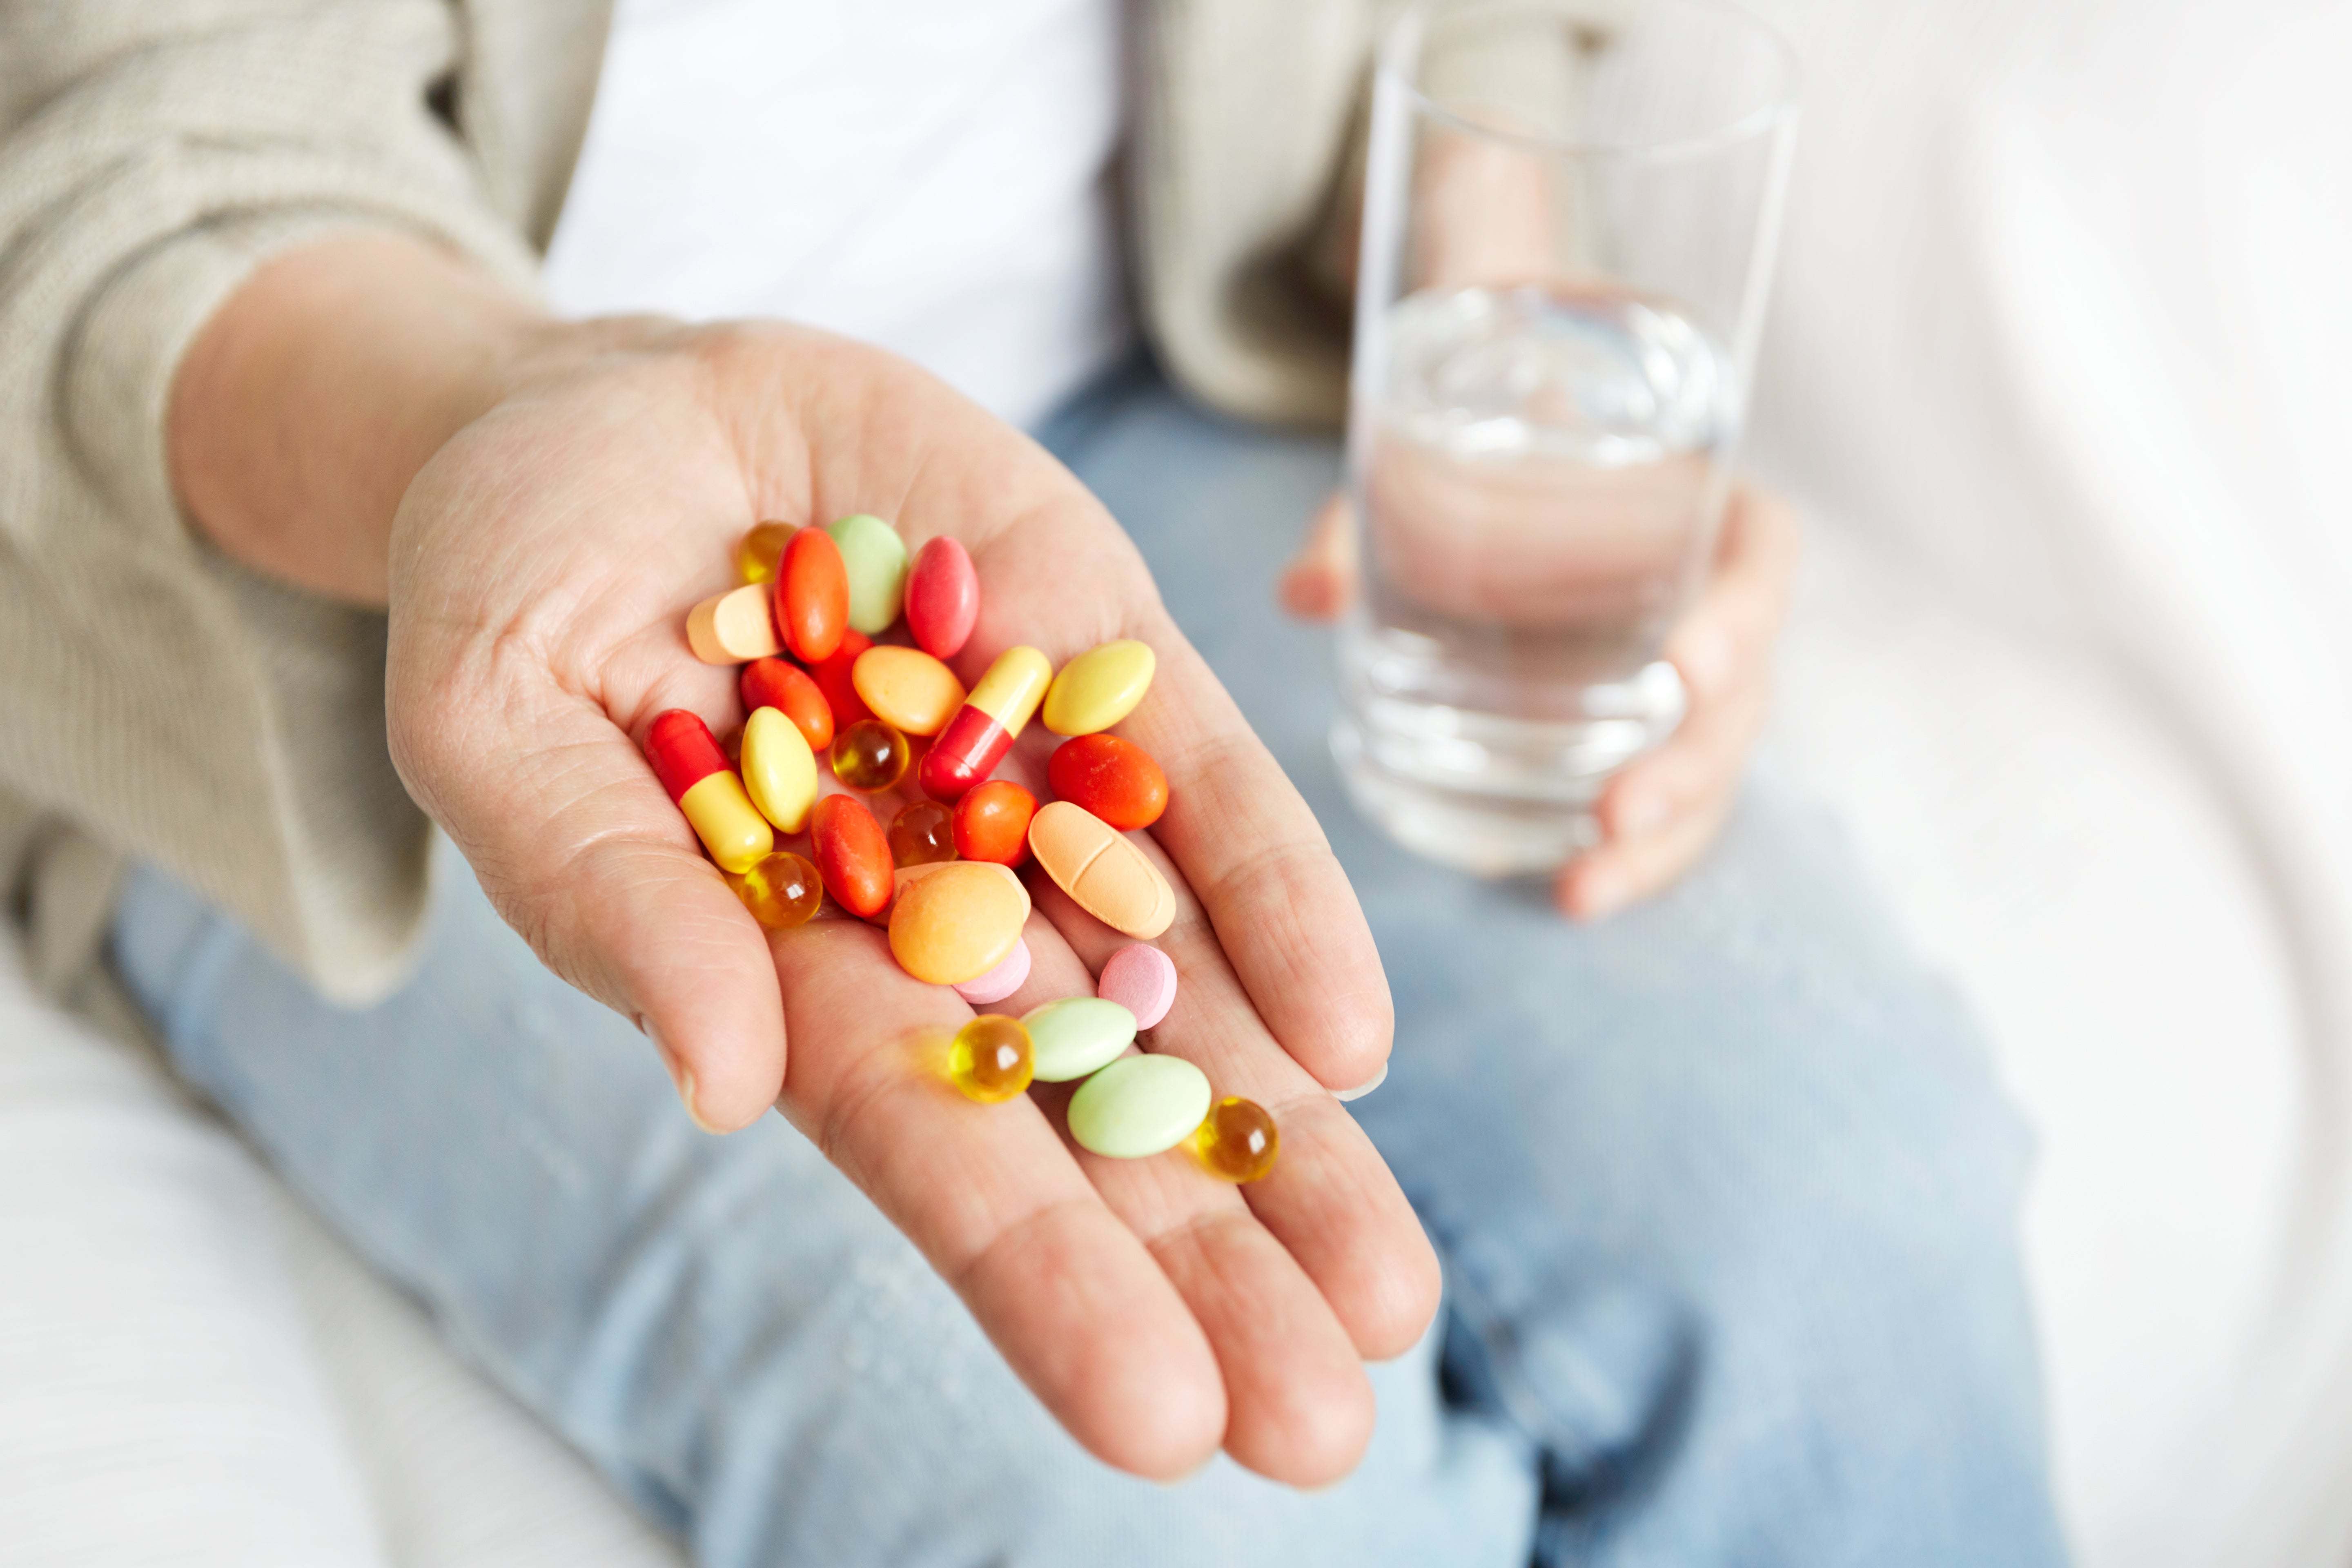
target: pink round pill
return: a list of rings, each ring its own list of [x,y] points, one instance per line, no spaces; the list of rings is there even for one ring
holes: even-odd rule
[[[1171,1006],[1177,989],[1177,973],[1173,963],[1163,952],[1147,943],[1135,943],[1118,950],[1105,965],[1097,983],[1097,996],[1120,1004],[1134,1015],[1138,1029],[1149,1029],[1162,1020]]]
[[[918,552],[906,577],[903,603],[908,630],[918,647],[940,659],[950,659],[961,649],[975,626],[979,605],[979,590],[975,568],[962,543],[944,535],[931,539]]]
[[[1016,939],[1015,946],[1008,956],[992,968],[974,979],[953,985],[954,989],[964,1001],[974,1005],[992,1004],[1011,995],[1024,984],[1031,971],[1032,958],[1024,939]]]

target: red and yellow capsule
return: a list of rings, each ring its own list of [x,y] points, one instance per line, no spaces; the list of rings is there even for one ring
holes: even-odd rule
[[[723,870],[741,876],[774,848],[773,831],[751,803],[740,781],[704,721],[689,710],[669,710],[657,716],[647,733],[645,751],[656,776],[688,819],[713,859]]]
[[[924,758],[919,776],[923,789],[937,800],[952,802],[990,775],[1036,711],[1054,676],[1051,663],[1040,650],[1023,645],[1007,649],[990,667]]]

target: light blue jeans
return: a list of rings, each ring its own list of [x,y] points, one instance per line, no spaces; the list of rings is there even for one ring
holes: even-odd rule
[[[1326,823],[1371,917],[1396,994],[1398,1042],[1387,1084],[1354,1107],[1415,1202],[1447,1265],[1447,1310],[1418,1351],[1374,1372],[1381,1418],[1368,1458],[1349,1481],[1311,1496],[1272,1486],[1222,1460],[1173,1488],[1118,1476],[1080,1453],[1010,1374],[945,1287],[856,1191],[777,1117],[722,1141],[694,1131],[637,1032],[544,972],[452,857],[422,969],[396,996],[362,1012],[331,1007],[219,915],[152,871],[133,879],[114,927],[117,965],[165,1037],[173,1060],[372,1260],[428,1305],[449,1337],[709,1564],[1336,1565],[1882,1565],[2032,1568],[2063,1560],[2045,1476],[2041,1398],[2015,1234],[2029,1147],[1958,1005],[1900,944],[1830,825],[1753,788],[1719,847],[1673,894],[1591,931],[1566,925],[1535,889],[1479,884],[1414,861],[1364,827],[1342,802],[1323,740],[1332,701],[1326,637],[1287,626],[1271,609],[1272,574],[1338,465],[1329,445],[1223,425],[1130,373],[1056,421],[1047,437],[1134,531],[1174,610]]]

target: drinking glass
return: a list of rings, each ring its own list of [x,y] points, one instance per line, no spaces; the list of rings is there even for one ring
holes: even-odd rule
[[[1551,868],[1596,839],[1591,807],[1610,775],[1671,733],[1685,710],[1681,682],[1659,655],[1668,630],[1705,580],[1741,427],[1797,118],[1795,58],[1764,25],[1715,0],[1419,0],[1386,33],[1376,70],[1366,172],[1349,423],[1349,478],[1365,588],[1340,630],[1341,708],[1331,743],[1358,806],[1409,849],[1486,875]]]

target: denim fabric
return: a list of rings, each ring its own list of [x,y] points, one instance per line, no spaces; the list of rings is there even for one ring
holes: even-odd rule
[[[2030,1148],[1959,1006],[1903,948],[1832,825],[1755,787],[1711,858],[1669,896],[1590,931],[1561,922],[1537,887],[1473,883],[1395,851],[1348,811],[1323,742],[1332,703],[1328,639],[1272,612],[1271,574],[1338,467],[1329,444],[1223,425],[1135,372],[1107,383],[1045,435],[1135,533],[1175,611],[1325,821],[1372,919],[1397,998],[1398,1046],[1388,1082],[1354,1106],[1419,1208],[1447,1264],[1447,1310],[1416,1352],[1375,1372],[1381,1422],[1361,1470],[1322,1493],[1287,1492],[1220,1460],[1178,1487],[1142,1484],[1096,1465],[1055,1427],[910,1247],[780,1118],[721,1141],[695,1131],[638,1034],[543,972],[446,850],[430,945],[415,980],[382,1005],[350,1013],[323,1003],[228,922],[153,872],[136,877],[116,922],[116,962],[166,1037],[173,1059],[379,1267],[425,1301],[456,1344],[583,1450],[705,1564],[1305,1564],[1386,1565],[2048,1564],[2063,1561],[2045,1476],[2039,1385],[2014,1230]]]

